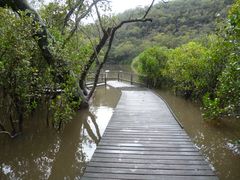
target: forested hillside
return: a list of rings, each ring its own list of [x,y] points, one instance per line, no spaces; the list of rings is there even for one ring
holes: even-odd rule
[[[215,119],[226,116],[240,117],[240,100],[239,96],[240,92],[240,81],[239,77],[240,67],[239,51],[240,43],[240,0],[236,0],[230,9],[226,18],[219,25],[219,29],[215,30],[212,34],[198,40],[193,40],[174,48],[164,48],[162,43],[157,44],[153,47],[148,48],[139,54],[133,61],[132,66],[138,73],[146,75],[155,87],[158,86],[167,86],[174,90],[176,94],[182,95],[188,98],[197,99],[201,101],[203,105],[204,115],[207,118]],[[198,31],[200,35],[202,31]]]
[[[176,0],[163,4],[164,3],[159,3],[154,6],[149,16],[153,18],[153,22],[145,24],[138,23],[134,24],[130,24],[122,28],[116,35],[112,52],[109,61],[111,63],[130,63],[130,61],[146,48],[156,45],[165,46],[169,48],[174,48],[186,43],[194,39],[198,39],[206,35],[214,32],[218,26],[218,22],[226,17],[227,10],[234,1],[235,0]],[[141,13],[142,9],[138,8],[138,9],[127,11],[117,16],[121,19],[126,19],[127,17],[136,16]]]

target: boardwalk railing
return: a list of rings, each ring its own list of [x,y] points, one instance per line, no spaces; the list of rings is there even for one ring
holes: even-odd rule
[[[134,73],[119,71],[113,71],[107,70],[105,71],[100,73],[98,81],[98,84],[107,84],[107,81],[114,80],[128,82],[133,85],[138,85],[142,86],[149,87],[149,82],[147,77],[142,75],[139,75]],[[94,73],[89,73],[88,77],[87,78],[87,85],[91,86],[93,84],[95,75]]]

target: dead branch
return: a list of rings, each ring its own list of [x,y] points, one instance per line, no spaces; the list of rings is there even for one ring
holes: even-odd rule
[[[152,19],[150,18],[146,18],[150,11],[153,5],[155,0],[153,0],[151,4],[142,18],[136,19],[131,19],[120,22],[119,24],[111,28],[108,28],[108,30],[106,32],[100,22],[101,28],[102,29],[104,36],[108,39],[104,39],[105,41],[100,42],[105,44],[101,44],[101,50],[106,43],[109,38],[109,40],[108,47],[106,52],[105,53],[103,61],[99,65],[95,74],[94,83],[92,88],[87,96],[87,101],[89,101],[93,94],[95,90],[97,85],[100,72],[103,66],[106,62],[110,51],[112,46],[112,42],[113,42],[116,31],[120,28],[125,24],[137,22],[152,22]],[[94,61],[95,60],[91,59],[87,62],[90,62],[84,67],[86,68],[86,72],[84,72],[83,76],[81,76],[84,80],[84,81],[80,82],[80,87],[84,87],[85,86],[81,83],[85,83],[85,81],[87,74],[87,73],[92,65],[92,64]],[[98,12],[98,20],[101,21],[100,15]],[[95,58],[92,54],[91,58]],[[98,54],[100,51],[98,52],[97,50]]]
[[[94,51],[96,56],[96,63],[99,64],[100,62],[98,57],[98,53],[97,53],[93,42],[90,36],[82,29],[79,30],[87,37],[88,41],[89,40]]]
[[[153,0],[151,4],[150,5],[142,18],[143,19],[145,19],[149,13],[149,12],[151,9],[155,1],[156,0]]]
[[[72,9],[71,7],[68,13],[66,15],[64,19],[64,21],[62,29],[62,36],[64,33],[65,27],[66,27],[68,22],[70,19],[70,18],[74,12],[77,8],[80,10],[82,8],[84,0],[80,0],[74,5],[73,5]]]
[[[70,40],[75,33],[79,25],[80,21],[84,18],[91,12],[93,7],[99,3],[97,2],[103,1],[101,0],[94,0],[92,3],[85,12],[82,13],[76,20],[73,28],[70,32],[63,44],[63,47],[65,47],[66,43]]]
[[[0,122],[0,127],[2,131],[6,131],[6,130],[3,124]]]

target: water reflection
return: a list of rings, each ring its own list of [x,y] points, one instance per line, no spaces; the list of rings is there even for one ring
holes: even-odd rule
[[[41,109],[31,121],[25,123],[25,127],[24,134],[18,138],[14,140],[9,139],[8,136],[0,136],[0,179],[75,179],[79,179],[83,172],[85,165],[90,159],[113,113],[113,109],[116,105],[120,97],[120,93],[118,90],[108,87],[100,87],[94,95],[92,105],[89,110],[82,110],[77,113],[72,122],[67,125],[62,132],[57,132],[50,128],[46,128],[44,117],[45,112]]]
[[[240,179],[240,154],[239,147],[234,142],[240,139],[240,123],[238,119],[225,119],[217,121],[204,121],[201,115],[200,106],[197,104],[179,97],[174,96],[171,92],[167,91],[159,91],[159,93],[169,104],[180,121],[183,125],[185,130],[202,153],[212,164],[215,169],[217,174],[221,180],[235,180]]]

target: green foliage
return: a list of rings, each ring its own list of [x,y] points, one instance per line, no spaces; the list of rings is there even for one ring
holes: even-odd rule
[[[239,41],[240,35],[240,0],[236,0],[235,4],[232,6],[229,12],[228,18],[229,20],[229,24],[230,24],[228,28],[229,35],[234,37],[238,39]]]
[[[58,101],[50,106],[50,110],[53,117],[52,119],[54,127],[59,127],[60,124],[63,124],[69,120],[73,114],[76,107],[80,103],[80,99],[74,99],[77,92],[76,85],[77,79],[73,76],[67,77],[68,80],[64,83],[60,83],[56,81],[56,77],[70,70],[75,71],[80,66],[76,66],[75,63],[63,62],[58,61],[55,67],[49,67],[45,60],[43,59],[42,54],[35,39],[33,38],[39,27],[37,23],[33,28],[33,19],[26,14],[29,12],[20,12],[21,18],[16,14],[7,9],[0,8],[0,15],[1,19],[0,24],[0,97],[1,101],[0,106],[0,111],[4,113],[7,119],[10,115],[17,119],[22,115],[25,117],[29,116],[31,112],[42,104],[42,100],[44,99],[49,102]],[[67,56],[71,50],[70,48],[64,51],[59,48],[57,43],[54,49],[52,46],[52,50],[59,55],[56,57]],[[63,92],[60,99],[52,101],[53,95],[60,90],[64,91]],[[66,64],[64,66],[60,64]]]
[[[220,107],[220,99],[218,98],[213,98],[215,99],[210,98],[209,93],[208,93],[203,96],[203,104],[204,106],[203,111],[204,109],[203,117],[206,118],[211,119],[215,119],[222,115],[223,112],[221,108]]]
[[[213,33],[217,27],[216,24],[216,20],[223,21],[221,20],[227,16],[227,11],[229,7],[233,2],[233,0],[175,0],[164,4],[160,2],[154,6],[150,12],[149,17],[153,19],[153,22],[144,24],[138,23],[127,25],[117,32],[110,58],[111,63],[115,63],[130,62],[135,57],[147,48],[155,46],[164,46],[168,48],[175,48],[192,41],[196,41],[209,34]],[[117,16],[121,19],[125,19],[137,17],[137,15],[143,11],[143,9],[139,8],[137,9],[128,11]],[[128,52],[118,47],[126,41],[133,45],[134,49]]]
[[[167,60],[168,57],[167,56],[168,49],[163,47],[153,47],[148,49],[147,49],[136,58],[133,64],[137,72],[147,77],[150,81],[153,86],[161,85],[162,84],[164,80],[163,75],[163,70],[165,67]]]
[[[176,93],[192,98],[201,100],[203,104],[204,117],[208,119],[216,119],[225,116],[232,116],[239,117],[240,111],[240,80],[239,76],[240,72],[240,10],[240,1],[237,0],[230,10],[225,24],[221,24],[219,29],[216,35],[211,35],[203,37],[196,41],[187,43],[168,51],[165,51],[166,61],[166,65],[159,67],[153,52],[157,52],[155,48],[150,48],[139,55],[133,62],[133,67],[150,78],[154,78],[156,79],[159,77],[167,79],[172,83],[168,85],[173,87]],[[167,35],[160,35],[154,36],[153,40],[161,42],[164,36],[168,38]],[[189,0],[188,3],[193,2]],[[163,72],[160,75],[159,72]]]
[[[42,57],[41,56],[36,43],[33,39],[29,39],[37,29],[38,25],[37,24],[35,29],[31,28],[32,18],[25,15],[25,13],[21,12],[23,19],[16,18],[14,14],[13,14],[7,10],[0,8],[0,15],[1,19],[0,24],[0,66],[0,82],[1,90],[6,98],[6,102],[8,106],[2,108],[6,108],[22,106],[18,108],[24,109],[25,112],[32,108],[36,107],[35,99],[39,97],[39,91],[42,87],[42,84],[44,73],[45,72],[39,69],[44,66],[41,62]],[[39,61],[35,60],[38,59]]]
[[[218,81],[216,85],[215,93],[211,97],[209,102],[204,103],[205,112],[209,113],[205,116],[212,119],[220,116],[221,115],[235,116],[238,117],[240,113],[240,96],[239,98],[240,90],[240,81],[239,77],[240,71],[240,55],[239,51],[240,43],[240,30],[239,32],[240,24],[240,1],[238,0],[232,7],[229,12],[228,19],[228,23],[223,33],[222,33],[225,38],[221,45],[217,49],[218,52],[224,52],[224,54],[221,58],[225,58],[224,67],[219,75],[217,79]],[[213,116],[212,113],[215,109],[219,109],[218,114]],[[216,101],[217,98],[219,103],[212,105],[211,101]],[[221,57],[217,56],[219,60]]]
[[[75,99],[75,93],[77,93],[76,84],[75,86],[76,81],[77,80],[72,77],[69,77],[67,82],[63,84],[62,83],[62,88],[61,88],[63,92],[56,97],[51,103],[50,109],[54,112],[53,117],[53,124],[55,128],[59,129],[73,118],[73,113],[74,115],[75,110],[79,108],[79,105],[81,101],[81,99]]]
[[[220,106],[223,110],[225,114],[229,114],[232,115],[240,111],[240,85],[240,77],[239,79],[240,71],[240,60],[239,56],[232,55],[234,56],[229,57],[229,61],[226,67],[219,78],[219,84],[216,92],[216,96],[221,99],[221,104]]]
[[[49,30],[50,30],[54,33],[55,31],[55,33],[59,31],[63,28],[63,24],[65,16],[67,11],[67,7],[65,5],[58,2],[51,2],[47,5],[44,5],[40,10],[41,17],[44,19],[47,26]]]
[[[179,92],[187,96],[198,97],[204,94],[205,88],[207,85],[207,78],[208,80],[207,74],[208,68],[206,58],[208,54],[208,52],[207,48],[206,48],[200,44],[195,42],[191,42],[189,43],[181,46],[171,51],[169,55],[169,60],[167,63],[167,68],[165,73],[165,77],[166,76],[173,80],[175,91]]]

